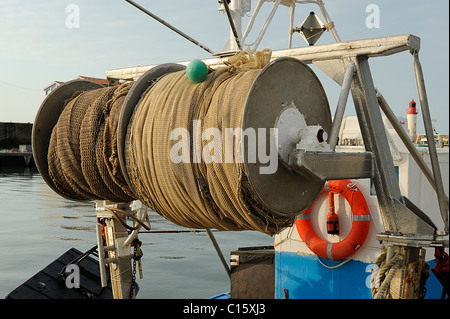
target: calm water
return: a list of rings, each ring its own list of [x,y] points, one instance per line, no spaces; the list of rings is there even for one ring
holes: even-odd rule
[[[76,202],[67,200],[54,193],[46,184],[36,170],[0,168],[0,216],[1,220],[0,233],[0,297],[2,298],[72,247],[84,252],[96,244],[95,227],[96,223],[95,208],[93,202]],[[179,233],[177,234],[141,234],[140,239],[143,243],[143,266],[144,278],[138,281],[140,288],[138,298],[205,298],[229,290],[229,280],[206,233]],[[214,233],[226,259],[229,259],[230,252],[240,247],[266,245],[273,245],[273,238],[259,232],[218,232]],[[175,225],[151,211],[150,218],[153,230],[172,230],[185,229]]]

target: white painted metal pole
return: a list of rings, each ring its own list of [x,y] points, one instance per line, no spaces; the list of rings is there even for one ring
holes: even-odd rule
[[[332,150],[334,150],[337,144],[338,136],[342,122],[348,98],[349,93],[354,75],[356,70],[354,63],[350,61],[348,64],[348,68],[344,77],[340,94],[334,117],[329,139],[328,142]]]
[[[99,258],[104,258],[101,265],[100,270],[107,263],[109,263],[109,267],[112,291],[114,299],[127,299],[132,298],[132,288],[133,278],[131,258],[132,258],[131,250],[131,246],[123,246],[128,236],[128,232],[125,226],[126,222],[125,215],[113,215],[109,208],[117,208],[121,207],[125,209],[130,205],[125,203],[116,203],[100,200],[96,202],[96,214],[98,218],[103,218],[106,224],[105,229],[105,236],[106,246],[103,246],[103,239],[100,225],[96,226],[97,232],[97,240],[99,243]],[[109,258],[105,258],[104,251],[108,251]]]
[[[435,191],[437,192],[437,188],[434,179],[433,174],[425,162],[423,158],[419,153],[411,140],[408,135],[398,122],[398,120],[381,93],[378,90],[376,93],[380,107],[395,130],[414,159],[421,170]],[[449,199],[447,195],[446,198],[447,208],[449,204]]]
[[[276,0],[270,12],[268,17],[263,25],[263,26],[261,29],[257,39],[255,42],[254,46],[251,50],[256,51],[258,46],[260,43],[276,11],[278,7],[281,2],[281,0]]]
[[[292,46],[292,41],[294,25],[295,8],[295,4],[290,7],[290,26],[289,33],[288,48],[290,49]]]
[[[448,217],[449,211],[445,199],[445,193],[443,185],[439,162],[437,155],[436,146],[434,142],[434,136],[428,102],[423,73],[420,61],[418,55],[418,51],[413,51],[414,63],[414,67],[420,102],[422,110],[422,115],[428,143],[429,153],[432,169],[437,190],[437,195],[441,214],[444,224],[444,231],[446,236],[448,233],[448,227],[449,221]]]
[[[241,41],[242,45],[244,45],[244,42],[246,38],[250,32],[253,27],[254,22],[261,8],[261,7],[265,0],[259,0],[259,1],[252,15],[244,33],[242,36]]]
[[[101,286],[106,288],[107,284],[107,277],[106,273],[105,260],[104,256],[105,252],[103,248],[103,239],[101,231],[101,226],[102,225],[98,224],[96,226],[97,244],[99,263],[101,282]]]
[[[322,0],[318,0],[318,4],[322,14],[327,24],[327,30],[328,30],[332,33],[333,37],[335,40],[335,42],[341,42],[341,40],[333,24],[333,23],[330,18]],[[330,26],[331,24],[331,28]]]

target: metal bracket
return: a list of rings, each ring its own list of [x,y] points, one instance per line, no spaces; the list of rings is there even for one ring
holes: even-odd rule
[[[148,221],[147,214],[147,208],[140,201],[136,201],[124,203],[117,203],[106,201],[96,201],[96,217],[105,219],[105,236],[106,244],[104,244],[102,233],[102,225],[96,225],[97,241],[99,260],[100,274],[102,287],[107,286],[106,277],[106,264],[111,264],[110,270],[112,281],[112,285],[113,295],[115,299],[129,298],[133,280],[133,276],[131,264],[131,260],[133,256],[131,249],[144,220]],[[126,214],[141,222],[133,222],[132,230],[130,234],[126,226]],[[137,265],[139,269],[138,278],[142,278],[142,271],[140,259]],[[105,252],[108,252],[109,258],[105,257]],[[119,214],[121,210],[125,214]],[[117,215],[114,210],[119,212]]]
[[[113,263],[117,263],[117,259],[115,258],[105,258],[105,252],[107,251],[111,251],[115,250],[115,246],[104,246],[103,243],[103,239],[102,235],[101,226],[102,225],[98,224],[96,225],[97,245],[98,249],[99,267],[100,271],[101,285],[102,287],[106,287],[107,285],[106,264]]]
[[[360,178],[372,178],[374,175],[374,167],[373,163],[374,159],[373,153],[369,152],[359,153],[344,153],[328,152],[306,151],[296,151],[292,157],[295,164],[290,166],[293,170],[309,179],[325,181],[328,180]]]
[[[406,197],[402,196],[401,200],[405,203],[404,204],[396,199],[392,199],[395,209],[395,216],[399,224],[398,233],[386,232],[375,235],[378,240],[401,246],[422,247],[449,247],[449,242],[448,237],[444,236],[436,236],[436,232],[437,228],[430,218],[416,206]]]
[[[285,107],[275,122],[275,126],[278,131],[278,152],[279,158],[285,166],[303,176],[309,180],[320,181],[349,178],[371,178],[375,175],[374,154],[370,152],[356,153],[337,153],[333,149],[327,142],[328,134],[320,125],[307,125],[304,117],[292,101],[289,105],[285,102]],[[336,132],[340,126],[342,120],[339,119],[334,129]],[[351,81],[352,68],[349,68],[348,77]],[[351,82],[350,80],[348,85],[347,94]],[[334,140],[336,145],[337,135]]]
[[[403,203],[396,199],[393,199],[396,212],[396,217],[398,220],[398,226],[399,224],[398,232],[408,235],[412,234],[414,236],[426,239],[433,239],[437,228],[428,216],[424,213],[406,197],[402,196]]]

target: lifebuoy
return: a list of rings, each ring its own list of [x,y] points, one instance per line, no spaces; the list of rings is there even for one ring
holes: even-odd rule
[[[310,208],[298,216],[296,222],[297,230],[303,242],[305,242],[309,249],[319,256],[325,258],[332,260],[338,260],[347,258],[353,255],[363,244],[366,239],[370,225],[370,212],[366,201],[360,190],[349,180],[337,180],[333,181],[328,181],[328,185],[329,191],[339,194],[344,197],[351,207],[353,218],[352,227],[348,235],[342,241],[335,243],[331,243],[319,237],[313,229],[310,218]]]

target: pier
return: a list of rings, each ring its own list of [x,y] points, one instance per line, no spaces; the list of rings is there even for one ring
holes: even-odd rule
[[[0,167],[19,166],[24,166],[28,167],[34,165],[34,162],[31,144],[31,136],[33,124],[29,123],[0,122]]]

